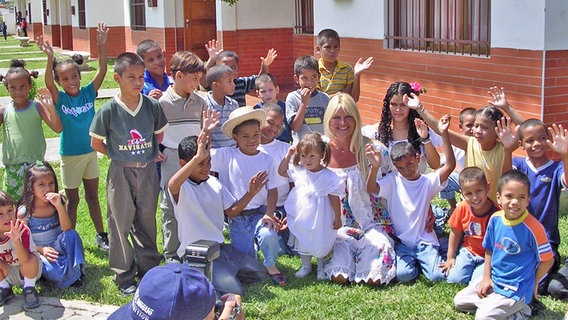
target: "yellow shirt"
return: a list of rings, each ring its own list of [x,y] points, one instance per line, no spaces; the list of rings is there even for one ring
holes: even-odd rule
[[[319,84],[320,88],[320,91],[324,92],[329,95],[332,95],[342,90],[349,85],[353,83],[355,78],[354,73],[352,66],[341,61],[337,60],[335,69],[332,71],[327,70],[324,66],[322,57],[318,61],[320,76],[320,80]]]
[[[469,167],[473,166],[482,169],[489,184],[489,192],[488,197],[497,203],[496,196],[498,180],[502,174],[502,162],[504,153],[504,149],[502,144],[498,141],[493,149],[487,151],[482,149],[480,144],[474,137],[470,137],[468,143],[465,158],[464,166]]]

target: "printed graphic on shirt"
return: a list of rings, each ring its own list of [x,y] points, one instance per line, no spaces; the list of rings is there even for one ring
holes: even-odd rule
[[[119,145],[119,151],[130,151],[132,155],[139,154],[144,154],[147,149],[152,149],[152,142],[146,142],[146,140],[140,133],[137,129],[130,130],[131,139],[129,139],[127,145]]]
[[[94,107],[94,105],[91,101],[85,104],[85,105],[77,107],[68,107],[64,105],[61,106],[61,111],[65,114],[71,115],[75,117],[77,117],[81,114],[86,113]]]
[[[482,233],[481,226],[482,225],[477,222],[470,222],[468,227],[466,231],[465,229],[465,235],[468,236],[472,236],[479,235],[479,237]]]
[[[512,255],[518,254],[522,251],[518,243],[512,239],[507,237],[504,237],[501,241],[496,243],[495,246],[498,249],[504,250],[507,254]]]
[[[324,108],[307,108],[306,111],[304,119],[305,123],[309,125],[321,124],[325,110]]]
[[[6,249],[2,252],[0,252],[0,261],[6,264],[13,264],[15,261],[12,251],[12,249]]]

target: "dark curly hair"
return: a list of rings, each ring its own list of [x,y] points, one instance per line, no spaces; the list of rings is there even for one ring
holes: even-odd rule
[[[392,114],[390,110],[390,104],[391,100],[394,95],[402,95],[413,93],[418,96],[420,92],[413,90],[410,84],[406,82],[394,82],[389,88],[383,100],[383,105],[381,114],[381,118],[378,129],[378,140],[382,142],[385,146],[389,146],[393,141],[391,124],[392,120]],[[409,110],[408,121],[409,127],[407,139],[419,153],[420,151],[421,141],[414,124],[414,119],[418,118],[422,119],[416,110],[411,109]]]
[[[36,163],[32,164],[29,168],[25,173],[23,190],[22,195],[17,205],[19,211],[19,207],[25,207],[26,211],[26,217],[32,216],[31,215],[35,209],[34,201],[35,197],[33,187],[33,185],[36,180],[38,176],[45,175],[51,175],[54,179],[55,188],[54,192],[57,193],[59,192],[57,177],[55,172],[52,166],[46,161],[37,161]]]

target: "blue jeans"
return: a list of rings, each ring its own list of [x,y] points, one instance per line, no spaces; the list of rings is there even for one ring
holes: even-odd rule
[[[456,257],[456,261],[454,267],[448,272],[447,281],[448,283],[466,284],[475,279],[479,277],[483,276],[484,262],[484,257],[472,253],[464,247],[462,247],[459,251]]]
[[[440,198],[447,200],[455,197],[455,192],[460,190],[459,179],[459,173],[455,172],[452,172],[448,178],[446,187],[441,191],[440,192]]]
[[[262,218],[265,212],[266,207],[262,206],[256,209],[244,211],[236,217],[229,219],[229,225],[231,244],[239,251],[253,257],[257,258],[257,249],[255,245],[255,240],[264,256],[264,267],[271,267],[275,265],[279,249],[279,238],[277,232],[262,224]]]
[[[219,296],[228,293],[232,293],[244,295],[243,283],[248,283],[259,282],[265,279],[266,275],[266,269],[253,257],[248,255],[244,255],[236,249],[230,244],[222,244],[219,258],[213,261],[212,279],[212,283]]]
[[[289,228],[285,230],[278,233],[279,237],[279,255],[283,255],[285,254],[290,255],[294,255],[295,254],[293,248],[288,245],[288,242],[290,234]],[[282,206],[280,207],[276,207],[275,214],[280,220],[283,220],[287,215],[285,208]]]
[[[444,280],[446,277],[439,267],[439,264],[442,259],[439,251],[439,247],[428,244],[420,244],[414,248],[408,246],[398,242],[395,246],[396,260],[397,264],[396,277],[400,282],[409,282],[417,278],[421,271],[429,281],[435,281]]]

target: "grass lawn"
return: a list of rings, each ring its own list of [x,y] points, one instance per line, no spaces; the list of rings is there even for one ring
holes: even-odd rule
[[[404,319],[473,319],[473,316],[457,312],[453,307],[452,301],[454,296],[463,286],[441,283],[431,283],[422,276],[414,283],[375,287],[360,285],[341,286],[326,282],[316,282],[315,273],[303,279],[295,279],[294,274],[301,264],[299,258],[283,256],[278,259],[278,267],[286,274],[289,284],[285,287],[274,286],[268,279],[263,283],[246,286],[247,294],[244,298],[244,309],[249,319],[369,319],[373,318]],[[121,306],[133,297],[121,295],[112,280],[113,275],[108,266],[107,253],[98,250],[93,243],[96,232],[89,217],[86,202],[80,201],[77,229],[83,240],[87,264],[86,268],[87,276],[85,286],[81,288],[57,289],[43,282],[39,283],[41,295],[59,297],[65,299],[78,299]],[[568,308],[568,303],[554,300],[549,297],[543,297],[542,301],[549,309],[534,319],[562,319]],[[101,171],[99,193],[103,211],[106,212],[106,201],[105,184],[107,171],[110,162],[106,157],[99,160]],[[564,193],[562,201],[562,209],[560,221],[560,230],[563,238],[568,238],[568,193]],[[112,77],[112,61],[109,61],[109,70],[103,88],[115,87]],[[566,240],[560,247],[563,262],[568,254],[568,245]],[[82,73],[83,85],[93,78],[94,71]],[[158,247],[161,248],[160,213],[158,208],[157,218],[158,230]],[[0,59],[5,59],[4,49],[1,49]],[[16,45],[16,40],[10,40],[7,45]],[[55,170],[59,173],[59,163],[54,163]],[[96,62],[89,62],[92,68],[98,67]],[[97,100],[97,109],[102,104],[103,100]],[[0,95],[6,95],[5,89],[1,88]],[[33,51],[33,46],[21,49]],[[43,84],[42,78],[37,82]]]

